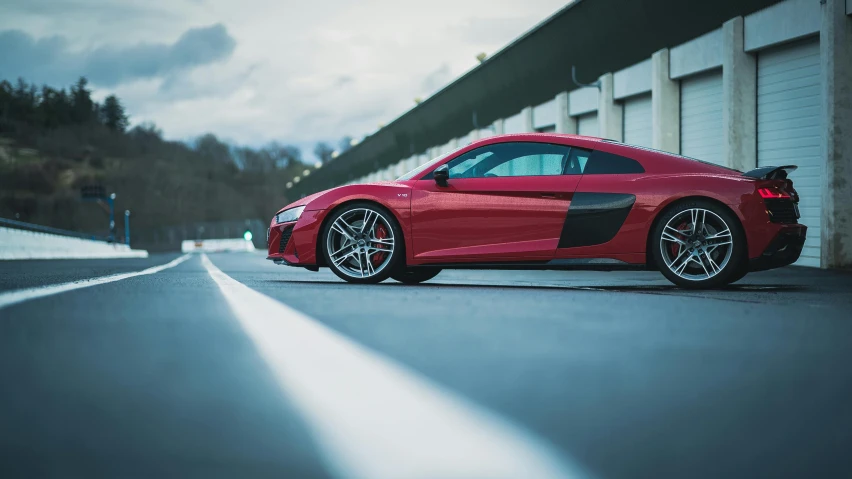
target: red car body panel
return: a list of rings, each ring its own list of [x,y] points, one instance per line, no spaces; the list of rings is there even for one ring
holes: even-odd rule
[[[551,134],[519,134],[491,137],[474,142],[435,162],[411,180],[342,186],[310,195],[278,211],[305,205],[305,210],[295,223],[276,224],[275,217],[271,222],[268,242],[269,258],[297,266],[315,266],[323,262],[317,255],[323,221],[336,207],[354,201],[376,202],[392,213],[403,231],[407,265],[519,262],[544,261],[555,259],[606,258],[634,265],[646,264],[649,233],[655,219],[671,203],[687,197],[703,197],[725,204],[741,221],[747,242],[749,259],[761,257],[773,240],[783,234],[804,235],[805,225],[773,223],[757,189],[772,181],[744,177],[740,172],[666,153],[583,136]],[[446,187],[438,186],[432,179],[422,179],[439,166],[473,149],[496,142],[539,142],[557,144],[616,154],[636,160],[646,172],[631,174],[596,174],[452,179]],[[634,195],[635,200],[617,234],[609,241],[588,246],[558,247],[567,215],[576,194],[599,194]],[[291,227],[291,238],[280,252],[281,235]]]
[[[428,262],[481,261],[516,261],[553,258],[572,196],[581,176],[554,176],[475,178],[454,180],[446,187],[438,187],[433,180],[418,180],[412,190],[412,235],[414,239],[413,259]]]

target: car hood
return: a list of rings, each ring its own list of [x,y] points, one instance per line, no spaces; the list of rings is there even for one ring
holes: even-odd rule
[[[387,186],[400,185],[404,183],[396,181],[376,181],[378,182],[362,183],[349,185],[345,185],[321,191],[307,196],[293,202],[278,210],[276,214],[288,209],[300,206],[306,206],[306,210],[310,210],[310,203],[328,194],[333,193],[337,195],[346,195],[348,190],[361,190],[365,187],[374,186]]]

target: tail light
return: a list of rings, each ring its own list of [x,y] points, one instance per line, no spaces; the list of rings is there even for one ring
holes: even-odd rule
[[[758,192],[763,199],[772,199],[791,198],[790,194],[778,187],[767,187],[763,188],[759,188]]]
[[[769,180],[761,182],[757,185],[757,192],[763,200],[769,220],[774,223],[795,224],[800,216],[798,208],[798,196],[790,180]]]
[[[790,199],[794,202],[798,202],[798,196],[796,191],[793,187],[793,182],[788,179],[783,180],[769,180],[760,182],[757,186],[757,191],[761,198],[765,200],[770,199]]]

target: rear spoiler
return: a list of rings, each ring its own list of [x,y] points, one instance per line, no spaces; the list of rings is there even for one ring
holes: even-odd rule
[[[788,174],[797,169],[797,166],[793,165],[788,165],[784,166],[767,166],[754,169],[743,174],[743,176],[758,179],[781,180],[787,179]]]

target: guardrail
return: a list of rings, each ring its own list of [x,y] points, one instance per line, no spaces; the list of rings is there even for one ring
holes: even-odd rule
[[[73,231],[50,227],[4,218],[0,218],[0,226],[7,226],[12,228],[58,235],[98,241],[108,242],[108,237],[88,234]]]
[[[10,219],[0,218],[0,260],[95,259],[128,258],[148,258],[148,251],[131,249],[129,245],[109,242],[106,238],[57,228],[47,227]]]
[[[195,240],[186,240],[182,242],[182,252],[186,253],[193,252],[214,252],[255,251],[255,248],[251,240],[241,238],[237,239],[217,239]]]

